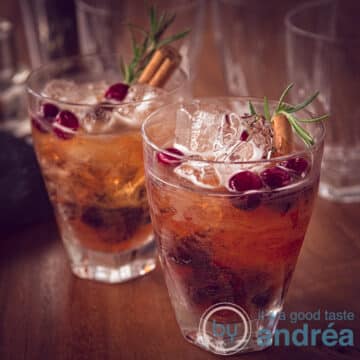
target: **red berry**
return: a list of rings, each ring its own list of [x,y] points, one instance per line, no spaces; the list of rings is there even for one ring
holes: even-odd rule
[[[44,103],[41,107],[41,113],[43,117],[50,120],[51,118],[53,121],[59,112],[59,108],[55,105],[51,103]]]
[[[105,93],[105,98],[110,100],[121,101],[126,97],[129,87],[127,84],[121,83],[117,83],[110,86]]]
[[[74,115],[71,111],[65,110],[61,111],[60,111],[56,117],[55,121],[53,125],[53,130],[56,135],[60,138],[65,139],[69,139],[73,137],[74,135],[74,131],[76,131],[79,127],[79,122],[75,114]]]
[[[239,192],[250,190],[256,190],[261,188],[262,186],[262,182],[260,177],[256,174],[250,171],[243,171],[238,173],[237,173],[230,178],[229,183],[229,187],[233,190]]]
[[[260,206],[262,197],[263,196],[259,193],[253,193],[249,194],[231,197],[230,200],[233,206],[239,209],[250,211],[248,210],[253,210]]]
[[[305,158],[299,157],[295,157],[288,160],[281,162],[281,165],[296,172],[296,173],[300,175],[306,171],[308,167],[308,162]]]
[[[40,113],[38,116],[34,117],[31,118],[32,125],[38,130],[43,133],[47,133],[48,131],[47,124],[51,125],[55,120],[56,115],[59,113],[59,109],[56,105],[49,103],[43,103],[41,107]]]
[[[273,167],[263,171],[260,175],[264,183],[273,189],[285,186],[289,184],[291,180],[291,177],[287,170],[277,167]]]
[[[178,156],[178,157],[175,157],[170,155],[163,152],[157,154],[157,157],[158,161],[164,164],[173,166],[177,165],[181,163],[181,159],[178,158],[180,156],[184,156],[184,154],[179,150],[175,148],[166,148],[165,150]]]
[[[242,132],[240,136],[240,140],[242,141],[246,141],[248,139],[249,133],[245,130],[243,131]]]

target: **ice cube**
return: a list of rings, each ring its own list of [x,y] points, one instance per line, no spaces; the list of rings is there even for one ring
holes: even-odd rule
[[[55,100],[67,102],[66,101],[72,102],[77,95],[76,90],[76,85],[74,81],[67,80],[61,79],[53,79],[47,83],[42,91],[42,95],[51,98]]]
[[[126,96],[123,101],[124,104],[120,105],[119,106],[116,112],[117,120],[129,126],[139,127],[145,118],[161,104],[156,98],[166,94],[165,90],[158,88],[145,84],[135,84],[130,87]]]
[[[220,160],[236,143],[240,138],[240,134],[245,127],[245,123],[241,117],[227,109],[214,104],[207,104],[196,107],[196,109],[183,106],[177,113],[175,136],[175,147],[180,148],[185,153],[189,153],[199,155],[204,159]]]
[[[173,170],[179,176],[188,180],[194,184],[203,188],[211,189],[218,188],[221,184],[219,175],[216,169],[212,165],[197,161],[190,160],[182,163]]]
[[[124,102],[130,102],[150,100],[150,99],[166,94],[166,91],[160,88],[151,86],[146,84],[135,84],[130,87],[126,96],[124,100]]]
[[[253,140],[249,140],[251,141],[238,141],[234,147],[233,146],[232,150],[226,158],[225,160],[231,161],[232,162],[237,161],[235,162],[244,161],[253,161],[262,159],[263,155],[263,149],[255,144]]]
[[[113,112],[112,108],[104,106],[98,104],[91,108],[85,115],[82,119],[82,125],[85,130],[90,133],[100,133],[108,131],[112,126],[116,118],[113,116]]]
[[[174,169],[175,173],[197,185],[206,188],[213,188],[221,186],[227,187],[229,178],[235,173],[242,169],[256,168],[260,164],[239,164],[239,162],[256,161],[266,158],[272,147],[272,133],[270,125],[262,118],[251,116],[244,117],[228,109],[215,104],[202,104],[196,103],[191,105],[183,105],[177,112],[174,146],[186,154],[192,156],[194,160],[185,162]],[[218,162],[207,164],[198,160],[210,160]],[[246,137],[241,135],[246,131]]]
[[[80,103],[89,104],[95,104],[102,101],[105,93],[109,86],[109,85],[106,81],[102,80],[100,81],[89,82],[85,83],[79,84],[79,95],[81,95],[77,98],[79,99]]]
[[[272,149],[272,131],[270,126],[262,116],[257,121],[253,122],[249,128],[249,140],[252,140],[255,146],[256,146],[263,152],[263,156],[267,157],[266,156]]]
[[[48,82],[45,86],[42,92],[42,95],[49,97],[55,100],[66,102],[93,105],[97,104],[102,97],[106,90],[108,86],[105,81],[101,81],[81,83],[77,83],[71,80],[59,79],[55,79]]]

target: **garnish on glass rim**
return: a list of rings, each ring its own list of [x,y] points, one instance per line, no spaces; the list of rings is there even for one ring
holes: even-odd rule
[[[185,37],[190,32],[190,28],[184,31],[165,38],[163,36],[165,32],[175,20],[176,14],[172,14],[165,12],[158,14],[156,6],[149,6],[149,14],[150,30],[147,30],[139,26],[132,24],[128,24],[131,34],[133,57],[129,64],[124,63],[123,58],[121,61],[121,70],[123,74],[125,83],[129,85],[137,81],[157,50]],[[135,37],[134,30],[137,30],[143,34],[143,38],[141,42],[137,42]]]
[[[307,130],[302,127],[299,123],[309,123],[321,121],[327,119],[330,115],[321,115],[323,116],[307,119],[299,119],[293,114],[305,108],[316,99],[319,94],[319,90],[314,94],[299,104],[294,106],[284,103],[285,98],[294,85],[292,82],[286,88],[281,95],[277,107],[271,116],[270,113],[268,101],[266,97],[264,99],[264,116],[272,125],[274,133],[274,146],[276,151],[276,155],[285,155],[290,153],[292,149],[292,129],[307,146],[310,146],[314,144],[314,140]],[[252,116],[257,114],[253,105],[249,100],[249,110]]]

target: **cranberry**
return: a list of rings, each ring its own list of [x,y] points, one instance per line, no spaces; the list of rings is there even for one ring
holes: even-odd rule
[[[254,194],[249,194],[241,196],[235,196],[230,199],[232,205],[237,208],[239,209],[248,211],[249,210],[253,210],[260,206],[262,197],[261,194],[257,193],[252,193]]]
[[[250,190],[254,190],[259,189],[262,187],[262,182],[260,177],[256,174],[250,171],[243,171],[238,173],[237,173],[230,178],[229,183],[229,187],[233,190],[239,192]]]
[[[277,167],[273,167],[263,171],[260,175],[264,183],[273,189],[285,186],[289,184],[291,179],[290,174],[285,170],[281,168]]]
[[[105,98],[111,100],[121,101],[126,97],[129,87],[127,84],[121,83],[115,83],[109,87],[105,93]]]
[[[55,120],[56,115],[59,113],[59,108],[55,105],[51,103],[44,103],[43,105],[42,103],[40,114],[36,117],[32,117],[31,120],[33,126],[38,130],[43,133],[47,133],[48,131],[46,124],[50,124],[51,125]]]
[[[73,132],[77,130],[79,127],[79,123],[78,119],[75,114],[74,115],[71,111],[65,110],[61,111],[60,111],[56,117],[55,122],[53,125],[53,130],[56,135],[60,138],[65,139],[69,139],[73,137],[74,136]],[[71,130],[73,131],[67,131],[67,129]]]
[[[42,115],[45,119],[54,120],[57,115],[59,112],[59,108],[55,105],[51,103],[44,103],[41,108],[41,113]]]
[[[248,139],[249,135],[249,133],[245,130],[243,131],[242,132],[240,136],[240,140],[242,141],[246,141]]]
[[[287,213],[297,205],[300,197],[300,193],[298,192],[270,192],[267,197],[263,201],[269,208],[277,212],[282,216],[286,215]]]
[[[306,171],[308,167],[308,162],[305,158],[299,157],[295,157],[288,160],[281,162],[281,165],[287,168],[292,170],[298,174],[300,175]]]
[[[159,153],[158,152],[157,157],[158,161],[164,164],[173,166],[177,165],[181,163],[181,160],[177,157],[172,156],[163,152]],[[175,148],[166,148],[165,150],[168,152],[175,154],[179,156],[184,156],[184,154],[179,150]]]

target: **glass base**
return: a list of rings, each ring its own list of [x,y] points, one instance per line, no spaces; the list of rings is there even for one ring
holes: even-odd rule
[[[320,196],[330,200],[345,203],[360,202],[360,147],[345,148],[338,146],[325,146],[323,159],[321,169],[321,175],[319,191]]]
[[[231,355],[247,353],[261,351],[271,347],[273,340],[273,336],[277,326],[281,309],[279,308],[274,308],[273,311],[269,311],[266,315],[259,319],[252,320],[248,322],[250,332],[242,344],[241,339],[243,335],[243,323],[224,324],[223,326],[218,323],[217,328],[217,332],[215,335],[210,328],[205,337],[200,328],[196,331],[192,331],[189,329],[182,329],[182,333],[185,339],[192,344],[214,354],[227,356]],[[219,331],[222,327],[224,331],[222,335],[226,332],[237,328],[237,336],[231,338],[227,336],[223,336],[219,337]]]
[[[345,203],[349,203],[360,202],[360,184],[355,186],[341,187],[336,187],[324,182],[320,182],[319,191],[319,195],[324,198],[330,200]]]
[[[107,283],[120,283],[131,280],[144,275],[155,269],[156,265],[156,249],[154,240],[152,240],[141,247],[118,253],[109,253],[99,252],[87,249],[77,244],[65,243],[70,257],[72,270],[75,275],[83,279],[94,280]]]

